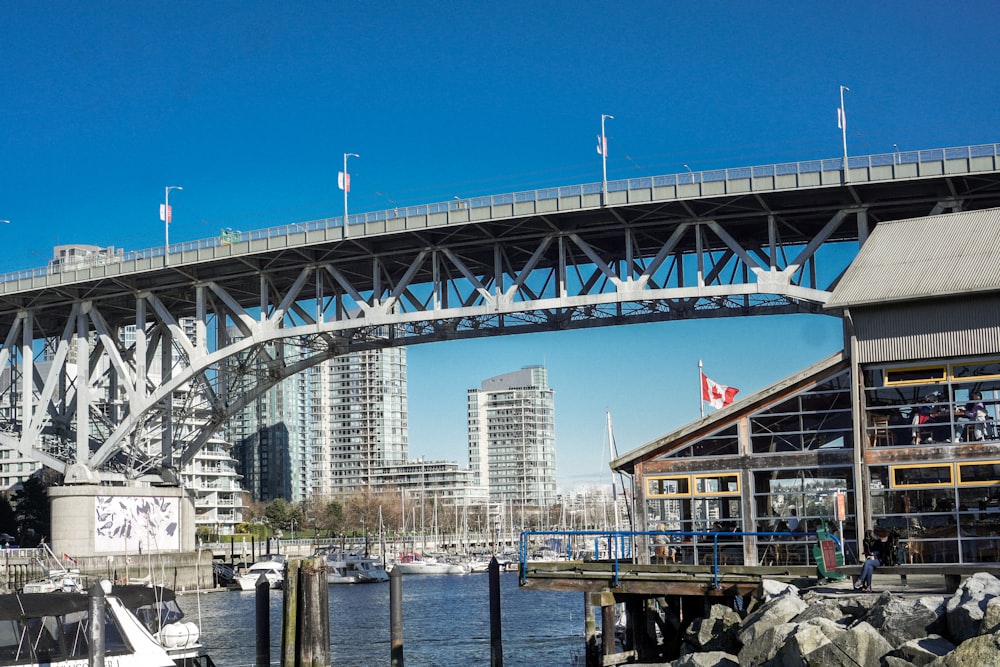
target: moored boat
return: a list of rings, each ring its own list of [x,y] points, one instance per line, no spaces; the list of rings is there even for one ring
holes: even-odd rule
[[[387,582],[389,578],[388,574],[381,564],[380,560],[376,558],[353,553],[331,552],[326,554],[328,573],[327,577],[330,584],[346,584]]]
[[[215,667],[199,641],[199,628],[195,624],[182,621],[183,615],[169,589],[132,586],[113,586],[107,581],[101,583],[105,593],[104,653],[107,664],[126,667]],[[0,595],[0,666],[15,665],[23,667],[85,667],[89,664],[90,615],[90,596],[76,592],[17,593]]]
[[[256,589],[256,585],[260,577],[263,576],[267,579],[272,589],[278,589],[282,587],[284,579],[285,562],[274,560],[267,560],[265,561],[259,561],[251,566],[243,573],[236,577],[236,582],[241,590],[246,591],[251,591]]]
[[[428,575],[435,574],[468,574],[469,570],[464,564],[454,563],[428,556],[423,556],[414,553],[405,554],[393,567],[393,571],[398,569],[403,575],[422,574]]]

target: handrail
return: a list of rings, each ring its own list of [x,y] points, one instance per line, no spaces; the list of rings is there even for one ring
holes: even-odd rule
[[[595,537],[595,554],[600,552],[597,544],[602,538],[607,540],[609,555],[612,565],[612,586],[619,586],[620,562],[623,554],[635,554],[635,538],[640,536],[650,538],[661,536],[677,538],[693,538],[693,545],[696,549],[701,538],[707,543],[711,539],[713,557],[711,572],[713,576],[713,588],[719,589],[719,540],[727,541],[731,538],[761,537],[773,540],[774,538],[816,539],[817,532],[763,531],[757,532],[729,531],[625,531],[603,530],[582,530],[578,531],[525,531],[520,534],[519,543],[519,570],[520,584],[525,585],[527,578],[528,543],[531,538],[544,537],[554,538]],[[566,539],[567,559],[571,559],[571,539]]]
[[[347,217],[349,226],[473,209],[480,209],[519,203],[598,194],[602,193],[602,183],[596,182],[466,198],[352,214]],[[843,158],[824,159],[679,173],[608,181],[607,192],[702,184],[735,180],[843,171]],[[858,169],[919,164],[982,157],[1000,158],[1000,144],[993,143],[947,148],[908,151],[847,157],[848,169]],[[339,216],[242,232],[226,228],[216,237],[173,243],[166,250],[169,255],[246,242],[343,227],[343,216]],[[162,257],[166,251],[162,245],[154,248],[123,252],[116,250],[115,256],[99,255],[74,259],[72,270]],[[45,266],[0,274],[0,283],[38,278],[61,272]]]

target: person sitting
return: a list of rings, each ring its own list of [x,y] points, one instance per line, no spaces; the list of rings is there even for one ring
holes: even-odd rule
[[[865,532],[863,543],[863,548],[865,559],[858,579],[853,586],[855,590],[864,590],[871,593],[872,587],[872,577],[875,569],[881,566],[887,559],[888,544],[886,538],[879,539],[871,529]]]
[[[964,408],[963,417],[971,422],[956,429],[955,438],[956,441],[965,440],[963,436],[972,431],[972,439],[979,441],[985,440],[988,414],[985,405],[982,400],[981,392],[975,391],[970,393],[970,400]]]
[[[669,560],[673,560],[668,543],[668,539],[665,533],[666,525],[662,522],[657,525],[657,531],[661,531],[656,534],[653,539],[654,549],[654,564],[666,564]]]

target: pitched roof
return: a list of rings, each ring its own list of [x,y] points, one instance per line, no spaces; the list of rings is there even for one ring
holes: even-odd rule
[[[852,263],[845,272],[825,306],[829,309],[922,299],[1000,290],[1000,209],[995,208],[878,223]]]
[[[848,361],[847,355],[843,350],[796,373],[708,415],[622,455],[610,462],[611,470],[632,472],[636,463],[653,458],[673,449],[677,446],[690,442],[717,430],[721,427],[735,422],[739,417],[757,410],[763,405],[768,404],[803,387],[815,382],[847,367]]]

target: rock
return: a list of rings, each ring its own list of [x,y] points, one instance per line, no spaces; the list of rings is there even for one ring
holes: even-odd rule
[[[772,627],[783,624],[804,611],[808,605],[798,596],[797,592],[788,591],[783,594],[770,600],[765,603],[744,619],[743,625],[738,634],[738,640],[744,647],[755,642],[758,637]]]
[[[988,600],[986,607],[984,611],[984,616],[980,628],[980,634],[992,634],[1000,629],[1000,597],[995,597]]]
[[[974,637],[962,643],[952,652],[927,663],[928,667],[1000,667],[1000,637],[995,634]]]
[[[807,602],[807,608],[792,620],[797,623],[803,623],[814,619],[823,618],[840,624],[846,627],[855,621],[865,617],[868,612],[867,608],[858,609],[853,605],[845,605],[846,598],[821,598]]]
[[[835,622],[825,619],[816,619],[817,622],[813,622],[796,625],[793,631],[771,659],[770,664],[782,667],[806,667],[811,664],[808,657],[822,647],[832,642],[830,638],[824,631],[823,624],[831,624],[837,626]],[[839,632],[845,632],[842,628]]]
[[[889,593],[884,593],[879,596],[876,604],[866,618],[867,622],[877,629],[893,647],[898,647],[911,640],[925,637],[929,634],[942,632],[947,628],[944,619],[946,608],[946,596],[927,596],[919,598],[900,597]]]
[[[708,617],[696,619],[685,632],[682,653],[707,652],[720,651],[736,654],[739,649],[737,634],[740,628],[741,618],[734,610],[724,605],[716,604],[711,607]]]
[[[793,585],[786,583],[768,579],[762,579],[760,589],[758,596],[766,601],[790,592],[798,596],[798,589]]]
[[[736,655],[731,654],[721,651],[710,651],[712,652],[695,653],[684,656],[670,663],[671,667],[740,667],[740,663]]]
[[[882,657],[893,651],[893,647],[881,636],[877,630],[865,621],[861,621],[847,630],[836,640],[817,648],[809,655],[807,664],[825,667],[880,667]]]
[[[946,613],[948,633],[951,639],[958,644],[979,634],[988,600],[1000,595],[1000,580],[988,573],[977,573],[964,581],[948,602]]]
[[[883,658],[883,667],[915,667],[912,663],[902,658],[890,654]]]
[[[788,623],[768,626],[765,630],[756,635],[752,641],[744,643],[738,655],[739,663],[742,667],[749,667],[769,664],[785,644],[789,636],[798,629],[797,624]]]
[[[929,635],[926,637],[910,640],[898,647],[891,655],[895,656],[909,664],[919,667],[929,664],[936,659],[953,651],[956,647],[949,640],[939,635]]]

